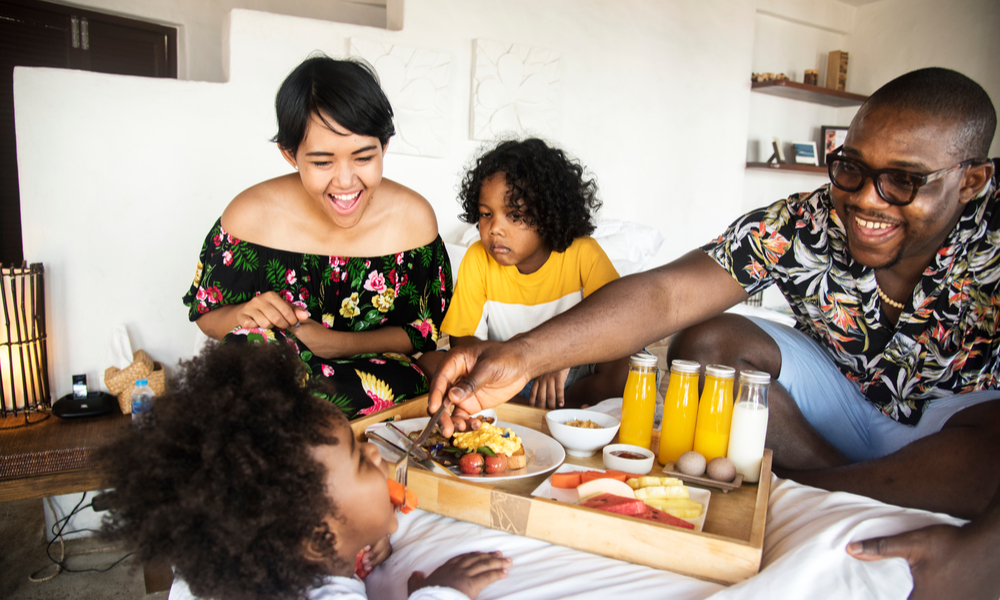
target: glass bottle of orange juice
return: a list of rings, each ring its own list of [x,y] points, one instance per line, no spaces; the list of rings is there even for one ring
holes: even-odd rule
[[[656,403],[656,370],[657,360],[656,356],[643,352],[631,356],[627,381],[623,394],[622,418],[619,433],[619,442],[650,449]]]
[[[674,360],[671,364],[671,370],[667,393],[664,399],[664,412],[660,438],[659,461],[663,465],[676,460],[685,452],[692,450],[693,446],[698,407],[698,389],[700,366],[698,362],[683,360]]]
[[[699,404],[693,450],[703,455],[707,461],[727,455],[733,411],[733,389],[736,369],[724,365],[712,364],[705,367],[705,382]]]

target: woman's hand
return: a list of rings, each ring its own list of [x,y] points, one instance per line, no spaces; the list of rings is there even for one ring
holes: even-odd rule
[[[277,328],[282,329],[289,329],[308,319],[310,315],[308,311],[295,306],[288,303],[275,292],[269,291],[257,296],[244,304],[238,306],[236,318],[239,326],[248,329],[258,328],[265,329]]]
[[[564,393],[565,385],[570,369],[566,368],[559,371],[544,374],[535,378],[529,397],[529,404],[534,407],[551,409],[562,408],[565,403]]]
[[[506,577],[512,561],[497,551],[489,553],[473,552],[454,557],[435,570],[430,576],[426,576],[421,572],[415,571],[408,580],[408,593],[412,594],[420,588],[433,586],[448,587],[458,590],[474,600],[483,589],[492,583]]]

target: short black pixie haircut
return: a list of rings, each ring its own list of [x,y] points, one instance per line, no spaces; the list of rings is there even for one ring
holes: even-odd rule
[[[460,197],[463,213],[459,216],[462,221],[472,224],[478,223],[480,191],[485,180],[498,173],[504,173],[508,188],[506,206],[518,213],[525,223],[535,228],[546,245],[553,251],[564,252],[576,238],[590,235],[595,229],[593,216],[603,204],[597,197],[597,185],[595,179],[585,177],[585,168],[578,162],[567,157],[561,149],[555,148],[536,138],[501,141],[493,147],[485,146],[468,169],[461,185]]]
[[[333,130],[331,124],[326,122],[327,116],[351,133],[378,138],[383,148],[395,133],[392,108],[380,85],[376,72],[369,64],[359,59],[336,60],[324,55],[317,55],[307,59],[290,73],[279,88],[275,103],[279,131],[271,140],[294,155],[305,136],[307,124],[313,115],[317,115]]]
[[[134,430],[102,452],[112,486],[110,516],[105,518],[104,534],[124,540],[143,563],[156,559],[168,560],[197,597],[230,600],[303,598],[324,576],[319,566],[305,560],[305,543],[322,521],[338,511],[325,492],[326,469],[309,454],[312,446],[339,443],[331,434],[331,425],[346,417],[332,404],[316,398],[306,385],[301,360],[283,344],[252,346],[214,345],[182,366],[165,393],[154,400],[152,429]]]
[[[979,84],[959,72],[939,67],[931,67],[910,72],[890,81],[872,94],[859,111],[859,116],[873,109],[885,107],[902,111],[908,110],[924,113],[944,120],[963,124],[958,139],[950,141],[956,160],[979,159],[987,158],[997,125],[996,111],[989,96]]]

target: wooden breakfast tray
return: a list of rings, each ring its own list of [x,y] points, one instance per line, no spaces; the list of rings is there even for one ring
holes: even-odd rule
[[[766,449],[759,485],[747,484],[726,494],[710,488],[712,495],[703,531],[697,532],[530,496],[531,492],[548,477],[548,473],[529,478],[497,482],[488,485],[431,473],[418,468],[410,468],[407,486],[418,495],[420,509],[460,520],[604,556],[726,584],[739,582],[757,573],[760,566],[771,476],[771,451]],[[387,420],[426,417],[427,396],[423,396],[387,410],[352,422],[352,430],[359,441],[363,441],[366,426]],[[500,420],[521,425],[550,435],[544,416],[546,411],[520,405],[506,404],[495,408]],[[566,462],[603,470],[600,452],[589,458],[567,457]],[[660,466],[654,465],[651,475],[662,475]],[[658,437],[655,431],[652,447],[658,447]]]

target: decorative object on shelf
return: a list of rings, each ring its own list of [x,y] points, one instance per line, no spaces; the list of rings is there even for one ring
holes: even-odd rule
[[[842,91],[846,91],[846,83],[848,60],[848,52],[837,50],[839,51],[831,51],[828,56],[827,74],[825,87]]]
[[[22,263],[21,267],[3,267],[0,271],[0,294],[3,304],[0,314],[2,321],[0,325],[0,417],[24,413],[25,425],[29,420],[29,413],[35,413],[51,404],[47,366],[47,344],[44,291],[44,269],[42,263]]]
[[[788,76],[783,73],[778,73],[776,74],[768,72],[762,73],[752,73],[751,81],[754,82],[777,81],[785,81],[789,80]]]
[[[780,164],[785,162],[785,160],[781,145],[781,140],[775,136],[772,140],[772,144],[773,152],[770,158],[768,159],[767,164],[771,164],[773,162]]]
[[[818,85],[818,70],[814,69],[806,69],[804,72],[804,78],[803,82],[807,85]]]
[[[822,165],[826,165],[826,155],[832,152],[837,148],[843,145],[848,132],[848,127],[834,126],[821,126],[821,144],[823,151],[820,156]]]
[[[800,164],[819,165],[817,157],[817,148],[815,142],[793,142],[793,145],[795,153],[795,163]]]

